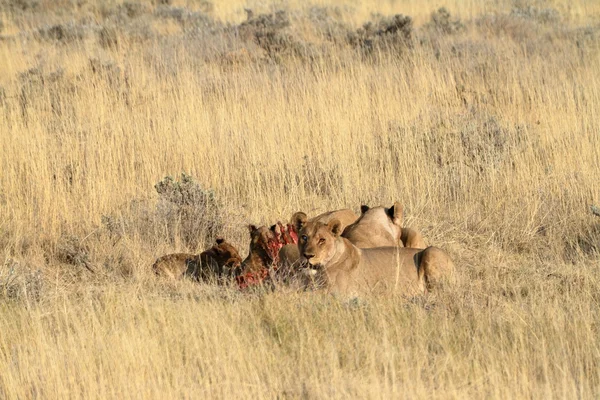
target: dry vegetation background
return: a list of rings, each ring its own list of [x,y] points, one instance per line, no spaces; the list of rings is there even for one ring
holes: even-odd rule
[[[88,0],[2,0],[0,10],[0,398],[175,398],[179,397],[268,398],[598,398],[600,394],[600,219],[589,210],[600,201],[600,3],[593,1],[336,1],[246,1],[164,0],[131,2]],[[168,283],[154,279],[149,268],[156,256],[175,251],[202,251],[221,233],[247,253],[247,223],[265,224],[287,219],[297,209],[313,213],[345,207],[390,204],[396,199],[406,204],[406,224],[422,231],[429,241],[450,251],[459,269],[459,283],[434,296],[407,302],[399,298],[375,298],[347,303],[316,294],[284,291],[247,293],[188,282]]]

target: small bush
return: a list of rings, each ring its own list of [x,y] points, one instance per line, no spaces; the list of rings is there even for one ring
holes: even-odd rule
[[[125,2],[117,7],[117,13],[121,15],[121,16],[125,16],[131,19],[137,18],[149,12],[148,7],[144,5],[137,2]]]
[[[505,127],[497,117],[477,108],[472,108],[469,113],[450,121],[440,121],[440,127],[430,134],[424,137],[426,150],[440,166],[458,163],[466,165],[479,174],[499,169],[510,164],[512,158],[519,147],[523,146],[528,139],[519,126],[511,127]],[[448,146],[448,142],[455,142],[459,146]]]
[[[517,6],[511,9],[510,15],[516,17],[533,20],[539,23],[544,24],[552,24],[560,21],[561,17],[559,12],[552,8],[539,8],[529,5],[517,4]]]
[[[44,280],[40,270],[29,265],[23,265],[18,261],[8,258],[0,268],[0,300],[7,301],[39,301],[41,296],[42,291],[44,284]]]
[[[102,221],[106,229],[112,234],[123,236],[138,236],[142,241],[155,245],[166,240],[172,245],[176,243],[179,238],[188,249],[195,249],[202,243],[212,243],[223,228],[223,212],[214,192],[210,189],[205,189],[190,176],[184,173],[178,182],[171,177],[166,177],[154,186],[159,196],[158,200],[154,205],[147,201],[134,200],[128,205],[128,209],[121,211],[120,215],[116,214],[102,217]]]
[[[5,8],[3,9],[7,11],[14,12],[20,11],[21,12],[34,11],[38,9],[40,5],[40,0],[11,0],[2,5],[0,5],[0,9]]]
[[[242,30],[247,31],[252,34],[259,32],[270,32],[282,30],[290,25],[290,21],[287,12],[280,10],[271,14],[260,14],[255,16],[249,9],[248,12],[248,19],[239,25],[239,29]]]
[[[116,90],[122,89],[124,87],[129,89],[129,81],[128,77],[116,63],[109,61],[105,61],[95,58],[89,59],[89,66],[92,74],[109,85],[111,89]]]
[[[349,42],[353,45],[359,47],[368,52],[376,49],[385,50],[400,50],[410,43],[413,33],[412,17],[398,14],[390,17],[376,16],[376,20],[365,23],[362,28],[358,29],[356,33],[349,34]]]
[[[71,43],[76,41],[80,41],[84,38],[85,34],[84,30],[80,27],[73,24],[58,24],[56,25],[48,26],[41,28],[37,31],[37,35],[38,39],[42,40],[53,41],[58,42],[64,44]]]
[[[346,43],[346,39],[353,33],[355,33],[349,26],[341,21],[343,14],[343,10],[338,7],[326,7],[312,6],[308,12],[308,18],[314,28],[319,34],[323,35],[326,39],[335,43]]]
[[[305,44],[299,41],[290,33],[284,30],[290,26],[290,20],[287,12],[281,10],[271,14],[261,14],[256,16],[248,9],[248,19],[242,23],[236,28],[239,36],[243,41],[251,41],[260,47],[271,58],[276,58],[282,55],[302,55]]]
[[[157,8],[154,13],[155,17],[163,19],[170,19],[175,21],[181,26],[184,31],[188,31],[192,29],[199,29],[207,31],[214,30],[218,25],[214,20],[203,12],[193,12],[186,8],[163,5]]]
[[[458,19],[453,19],[450,13],[446,8],[442,7],[436,11],[431,14],[431,18],[430,22],[426,24],[426,28],[434,31],[441,34],[452,34],[460,32],[465,30],[465,25]]]
[[[59,262],[79,267],[83,267],[93,272],[89,258],[89,249],[83,244],[79,237],[72,235],[62,235],[56,246],[54,257]]]
[[[76,94],[77,90],[77,86],[73,80],[66,78],[63,70],[61,69],[48,73],[39,68],[33,68],[19,74],[19,81],[21,88],[18,96],[22,117],[27,120],[30,107],[36,107],[34,113],[39,115],[44,113],[51,118],[45,121],[50,126],[53,121],[59,118],[64,118],[67,111],[70,117],[74,114],[72,96]]]

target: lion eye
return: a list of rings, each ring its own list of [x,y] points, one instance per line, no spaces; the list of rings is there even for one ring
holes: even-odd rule
[[[322,239],[319,239],[318,243],[320,244],[324,244],[325,243],[325,239],[324,238],[320,238]]]
[[[302,235],[301,238],[303,241],[307,241],[308,239],[309,238],[305,235]]]

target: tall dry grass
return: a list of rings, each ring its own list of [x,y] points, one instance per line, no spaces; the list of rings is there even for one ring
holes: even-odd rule
[[[595,398],[600,394],[598,329],[600,219],[591,214],[588,206],[600,203],[600,81],[600,6],[591,2],[447,2],[450,16],[435,11],[438,3],[407,1],[345,4],[334,0],[314,3],[206,2],[57,2],[26,0],[0,3],[0,252],[0,398],[52,397],[147,398],[181,397],[382,398],[546,397]],[[243,294],[227,288],[157,281],[148,268],[157,256],[174,251],[199,251],[210,244],[210,235],[193,229],[153,188],[163,177],[184,172],[194,177],[199,192],[213,194],[223,225],[220,232],[246,252],[248,223],[271,223],[300,209],[312,213],[338,208],[401,201],[406,207],[406,223],[451,253],[459,269],[458,283],[440,293],[410,302],[397,298],[368,298],[347,304],[315,293],[276,292]],[[388,24],[372,12],[413,16],[409,37],[384,37],[360,28],[365,22]],[[268,18],[263,26],[244,24],[246,6],[257,15],[285,10],[284,24]]]

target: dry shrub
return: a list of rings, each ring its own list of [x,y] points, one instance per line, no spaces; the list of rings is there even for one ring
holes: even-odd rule
[[[96,58],[91,58],[89,61],[89,66],[91,74],[96,78],[95,80],[99,86],[107,85],[111,89],[113,94],[117,94],[117,97],[128,102],[131,88],[129,77],[115,62],[111,61],[103,60]]]
[[[567,262],[573,263],[589,257],[598,257],[600,254],[600,224],[596,223],[581,223],[582,227],[574,235],[567,231],[563,233],[563,244],[564,242],[563,259]]]
[[[286,30],[290,25],[289,15],[286,11],[280,10],[270,14],[260,14],[256,16],[248,9],[248,19],[242,23],[236,28],[240,38],[244,41],[251,41],[260,47],[271,58],[276,58],[281,55],[287,54],[289,55],[296,54],[300,47],[300,43]]]
[[[522,42],[534,40],[540,37],[541,26],[530,19],[520,18],[514,15],[506,14],[495,14],[491,15],[485,15],[477,19],[475,24],[481,33],[502,37],[506,36],[517,42]]]
[[[138,199],[130,202],[127,208],[119,213],[101,217],[104,226],[111,235],[136,237],[153,246],[166,242],[173,245],[180,241],[189,249],[196,249],[201,244],[212,243],[223,228],[222,209],[212,189],[205,189],[190,176],[182,174],[179,182],[168,176],[154,186],[159,196],[157,203]]]
[[[439,34],[445,34],[443,35],[454,34],[463,31],[466,29],[465,25],[461,22],[459,18],[453,19],[449,11],[445,7],[441,7],[436,11],[431,14],[431,18],[430,22],[425,25],[425,29],[431,30]]]
[[[26,301],[27,303],[31,301],[39,301],[41,297],[45,284],[44,279],[40,270],[31,265],[24,264],[18,261],[8,258],[0,268],[0,300],[5,301]]]
[[[412,18],[401,14],[398,14],[390,17],[386,17],[379,15],[375,15],[375,20],[366,23],[353,34],[349,35],[349,43],[362,49],[368,54],[375,50],[380,50],[401,51],[410,44],[413,34],[413,29]]]
[[[450,121],[439,120],[439,125],[429,134],[422,138],[427,152],[436,162],[440,166],[456,163],[462,163],[468,166],[479,174],[498,169],[508,165],[511,158],[529,139],[524,133],[521,126],[507,127],[502,124],[498,117],[481,109],[471,107],[468,112],[458,115]],[[458,144],[458,146],[447,145],[450,143]]]
[[[67,44],[83,40],[85,37],[85,30],[82,26],[71,23],[69,24],[58,24],[51,26],[42,27],[37,31],[36,36],[38,40],[54,41],[63,44]]]
[[[313,6],[308,11],[306,17],[311,29],[321,41],[319,48],[321,56],[339,60],[341,55],[340,50],[352,43],[357,46],[359,42],[356,30],[344,22],[344,16],[353,12],[353,10],[347,6],[343,7],[333,6]]]
[[[59,262],[79,267],[84,267],[91,270],[89,258],[89,248],[83,244],[81,239],[79,237],[72,235],[63,235],[58,241],[55,252],[55,257]]]
[[[18,97],[22,116],[25,121],[29,119],[30,108],[33,115],[38,116],[40,113],[45,116],[48,127],[53,127],[55,123],[60,122],[59,118],[75,118],[74,101],[73,97],[77,94],[76,80],[70,79],[66,77],[64,71],[60,69],[50,72],[46,72],[41,68],[33,68],[19,74],[19,80],[21,87]]]
[[[134,273],[136,269],[136,263],[135,252],[126,244],[119,240],[116,243],[110,239],[101,244],[100,248],[109,250],[105,254],[101,254],[97,257],[101,260],[97,263],[102,266],[104,271],[110,276],[131,277]]]
[[[156,8],[154,12],[154,17],[162,19],[170,19],[176,21],[181,26],[184,31],[195,30],[203,30],[208,31],[213,30],[219,26],[218,23],[204,12],[195,12],[183,7],[174,7],[166,5],[163,5]]]
[[[561,21],[561,15],[556,9],[549,7],[540,8],[532,5],[527,2],[518,1],[515,6],[511,10],[510,15],[515,17],[532,20],[538,23],[545,24],[554,24]]]
[[[85,270],[93,273],[95,271],[90,259],[90,247],[86,244],[84,239],[75,234],[69,233],[65,233],[55,240],[48,237],[42,237],[40,240],[40,246],[42,250],[45,261],[49,264],[58,263],[65,266],[76,267],[67,271],[74,276],[79,276]]]
[[[564,45],[570,50],[577,49],[577,56],[583,56],[594,57],[600,47],[600,25],[574,26],[565,22],[565,18],[557,11],[553,9],[540,9],[528,7],[515,8],[509,13],[488,14],[475,19],[475,26],[481,34],[511,39],[523,46],[530,57],[545,57]],[[573,56],[566,55],[559,62],[564,63],[564,68],[572,68]]]
[[[133,19],[138,18],[150,12],[149,7],[144,4],[137,2],[124,2],[111,11],[111,14],[123,18]]]
[[[3,0],[0,4],[0,10],[7,12],[21,12],[34,11],[40,8],[40,0]]]
[[[98,32],[98,36],[99,42],[102,47],[111,49],[120,48],[126,45],[144,44],[149,41],[156,39],[157,36],[152,27],[153,17],[149,6],[135,2],[126,2],[111,9],[103,9],[102,15],[103,19],[102,23],[103,27]]]

